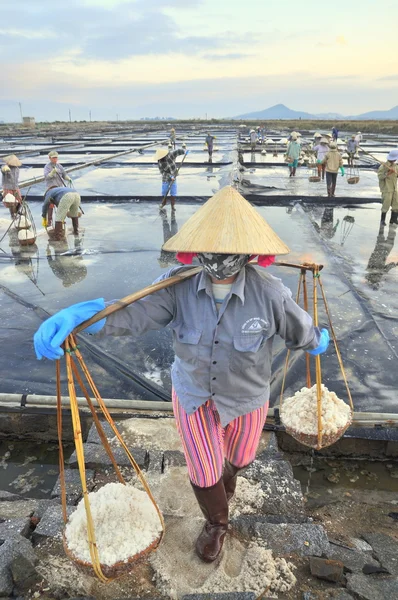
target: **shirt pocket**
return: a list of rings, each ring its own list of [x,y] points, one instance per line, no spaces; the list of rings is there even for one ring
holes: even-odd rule
[[[173,327],[174,337],[174,346],[175,354],[182,360],[192,364],[197,362],[199,353],[199,343],[202,333],[200,329],[193,328],[185,323],[178,323]]]
[[[232,371],[237,372],[243,372],[248,369],[257,367],[261,360],[265,360],[261,350],[268,336],[263,332],[257,332],[259,333],[241,334],[235,335],[233,339],[233,347],[230,355],[229,366]]]

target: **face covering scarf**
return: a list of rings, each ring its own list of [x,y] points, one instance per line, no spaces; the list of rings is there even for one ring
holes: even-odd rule
[[[218,280],[224,280],[238,273],[250,260],[250,255],[241,254],[235,255],[204,253],[198,253],[197,257],[199,261],[209,275]]]

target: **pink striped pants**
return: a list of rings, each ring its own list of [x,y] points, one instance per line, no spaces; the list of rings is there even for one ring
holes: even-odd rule
[[[254,459],[268,410],[268,401],[263,407],[235,419],[224,428],[221,425],[218,412],[211,398],[191,415],[187,414],[179,402],[176,394],[173,389],[172,397],[174,414],[176,419],[177,428],[182,442],[190,479],[197,487],[209,487],[215,485],[221,478],[225,459],[235,466],[241,468],[251,463]]]

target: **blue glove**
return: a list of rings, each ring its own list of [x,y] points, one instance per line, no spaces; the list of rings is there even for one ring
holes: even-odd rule
[[[327,349],[329,344],[330,338],[328,330],[324,328],[321,331],[320,341],[318,346],[315,349],[306,351],[310,354],[315,356],[325,352]]]
[[[185,155],[186,157],[188,155],[190,151],[188,150],[186,150]]]
[[[323,161],[319,159],[315,162],[317,162],[317,164],[321,164],[322,162]]]
[[[345,175],[345,171],[343,165],[341,168],[340,166],[341,175],[343,176]]]
[[[34,346],[37,358],[40,360],[45,357],[51,360],[56,360],[64,355],[64,350],[60,347],[68,335],[80,324],[93,316],[106,307],[103,298],[99,298],[95,300],[78,303],[62,310],[49,318],[42,324],[34,335]],[[100,331],[105,324],[105,318],[84,330],[88,333],[96,333]]]

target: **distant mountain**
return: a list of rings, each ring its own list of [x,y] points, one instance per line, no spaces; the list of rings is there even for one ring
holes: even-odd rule
[[[303,119],[318,120],[324,119],[327,120],[377,120],[398,120],[398,105],[389,110],[372,111],[358,115],[346,116],[333,112],[327,113],[313,114],[305,112],[292,110],[283,104],[278,104],[269,108],[259,111],[244,114],[231,118],[238,120],[291,120]]]
[[[284,119],[312,119],[317,117],[309,113],[297,111],[292,110],[282,104],[278,104],[276,105],[264,110],[245,114],[232,118],[235,119],[246,119],[250,120],[257,119],[261,120]]]
[[[389,110],[381,111],[372,111],[355,116],[348,117],[349,119],[358,120],[387,120],[385,119],[398,120],[398,105]]]

